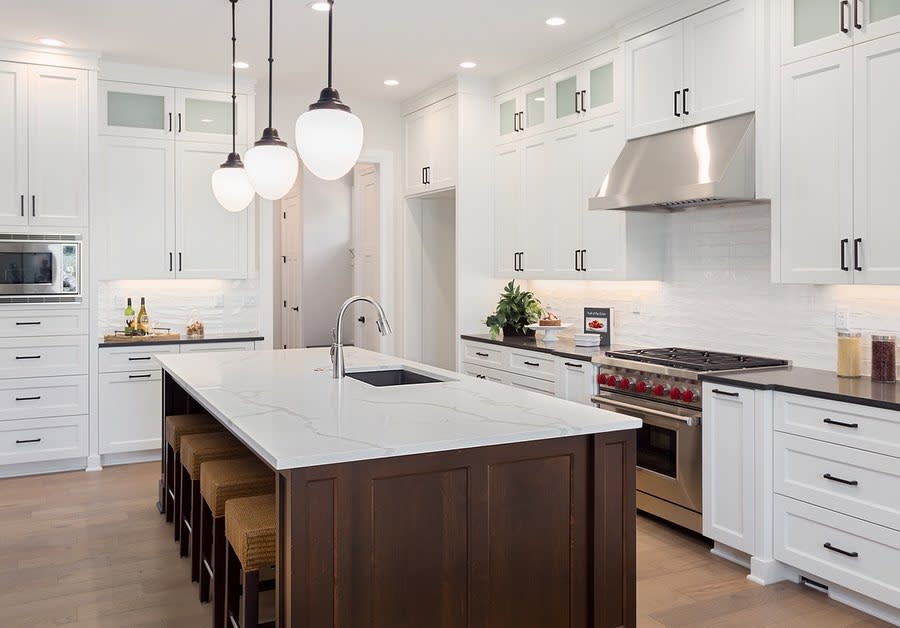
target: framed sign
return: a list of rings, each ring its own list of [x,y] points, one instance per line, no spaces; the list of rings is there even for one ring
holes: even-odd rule
[[[588,334],[592,334],[600,336],[600,345],[607,346],[611,344],[611,336],[610,332],[611,318],[611,308],[606,308],[585,307],[584,310],[584,332]]]

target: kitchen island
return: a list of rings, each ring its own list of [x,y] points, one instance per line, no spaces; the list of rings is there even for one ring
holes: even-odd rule
[[[347,379],[333,380],[328,349],[317,349],[162,356],[164,415],[206,410],[276,472],[277,525],[276,609],[278,626],[359,626],[602,627],[635,625],[635,433],[640,420],[383,355],[350,348],[346,349]],[[357,371],[402,368],[440,380],[433,383],[379,387],[351,378]]]

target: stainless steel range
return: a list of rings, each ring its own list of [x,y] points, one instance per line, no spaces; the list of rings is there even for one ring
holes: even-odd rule
[[[637,435],[637,508],[702,533],[702,406],[700,376],[712,372],[735,372],[750,369],[769,369],[790,366],[787,360],[678,348],[658,348],[623,351],[610,351],[594,359],[598,393],[591,398],[598,407],[640,418],[645,422]]]

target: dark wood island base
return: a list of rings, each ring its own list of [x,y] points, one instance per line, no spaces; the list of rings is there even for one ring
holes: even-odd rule
[[[278,625],[294,627],[453,628],[538,628],[635,626],[636,618],[635,531],[635,434],[632,430],[321,466],[280,472],[277,496],[279,517],[278,554]]]

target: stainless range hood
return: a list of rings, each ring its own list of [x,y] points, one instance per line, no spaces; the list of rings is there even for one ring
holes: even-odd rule
[[[644,137],[628,141],[620,154],[597,195],[589,200],[589,210],[642,210],[670,211],[702,206],[716,206],[757,203],[755,192],[755,122],[753,112],[705,124]]]

